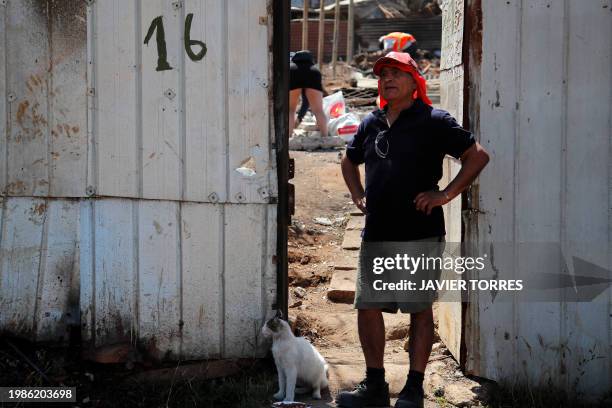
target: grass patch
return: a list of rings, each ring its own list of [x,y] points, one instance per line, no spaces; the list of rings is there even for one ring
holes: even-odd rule
[[[175,407],[246,408],[261,408],[270,404],[275,385],[275,373],[262,363],[235,376],[211,380],[183,380],[176,383],[151,385],[147,384],[134,384],[116,392],[123,397],[112,401],[111,390],[95,390],[92,394],[92,398],[109,401],[108,405],[102,406],[133,407],[157,407],[162,406]]]
[[[76,387],[77,402],[69,405],[54,404],[54,407],[71,406],[77,405],[82,408],[97,407],[139,407],[148,408],[171,407],[242,408],[258,408],[270,406],[276,385],[276,376],[272,359],[260,359],[245,367],[238,374],[222,378],[203,380],[196,377],[180,377],[155,381],[137,380],[137,374],[147,370],[139,365],[133,369],[127,369],[124,364],[101,365],[82,360],[78,349],[55,348],[32,344],[21,340],[11,339],[12,344],[18,345],[19,353],[0,337],[0,386],[57,386]],[[0,408],[18,406],[40,406],[35,404],[18,404],[0,403]]]

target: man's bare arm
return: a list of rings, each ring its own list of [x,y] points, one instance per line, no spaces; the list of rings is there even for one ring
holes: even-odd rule
[[[359,167],[350,161],[345,155],[342,159],[341,166],[343,177],[351,195],[353,201],[358,208],[364,213],[366,213],[365,202],[365,194],[360,175]]]

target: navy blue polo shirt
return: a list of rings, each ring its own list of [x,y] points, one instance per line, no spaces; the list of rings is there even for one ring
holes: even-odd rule
[[[438,182],[443,174],[443,160],[446,154],[458,158],[475,142],[473,135],[460,127],[456,120],[446,111],[433,108],[417,99],[411,107],[401,112],[390,128],[387,123],[385,109],[374,111],[364,118],[353,140],[347,147],[347,156],[353,164],[365,163],[366,223],[362,238],[366,241],[406,241],[446,235],[443,213],[441,206],[433,208],[430,215],[417,210],[413,201],[418,193],[433,190],[439,190]],[[377,154],[375,144],[378,135],[378,150],[385,158]]]

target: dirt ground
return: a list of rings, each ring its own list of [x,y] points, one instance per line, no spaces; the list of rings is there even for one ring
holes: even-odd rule
[[[295,161],[295,170],[296,210],[290,231],[289,252],[290,309],[289,316],[299,334],[308,337],[330,364],[330,389],[319,402],[307,400],[314,407],[324,407],[335,406],[333,399],[338,391],[351,387],[363,378],[365,368],[357,332],[356,313],[351,304],[330,302],[326,295],[335,264],[346,256],[346,251],[341,248],[344,229],[351,212],[355,210],[341,175],[340,164],[341,153],[337,151],[315,152],[297,152],[290,152]],[[436,333],[435,343],[426,375],[429,379],[426,384],[428,401],[426,407],[453,406],[448,398],[463,406],[479,406],[472,389],[481,385],[463,376],[457,363],[439,340]],[[385,366],[392,396],[396,395],[403,386],[408,370],[408,355],[404,349],[409,326],[409,315],[399,314],[384,314],[387,337],[385,352]],[[455,384],[450,389],[466,395],[442,396],[449,384]],[[333,225],[319,225],[316,218],[327,218]],[[297,287],[304,287],[305,292]]]

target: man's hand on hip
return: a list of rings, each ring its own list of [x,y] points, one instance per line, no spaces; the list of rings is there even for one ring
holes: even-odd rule
[[[449,202],[450,200],[447,193],[439,191],[428,191],[426,192],[422,192],[417,195],[414,201],[417,210],[425,212],[428,215],[430,215],[433,208],[439,206],[443,205]]]

